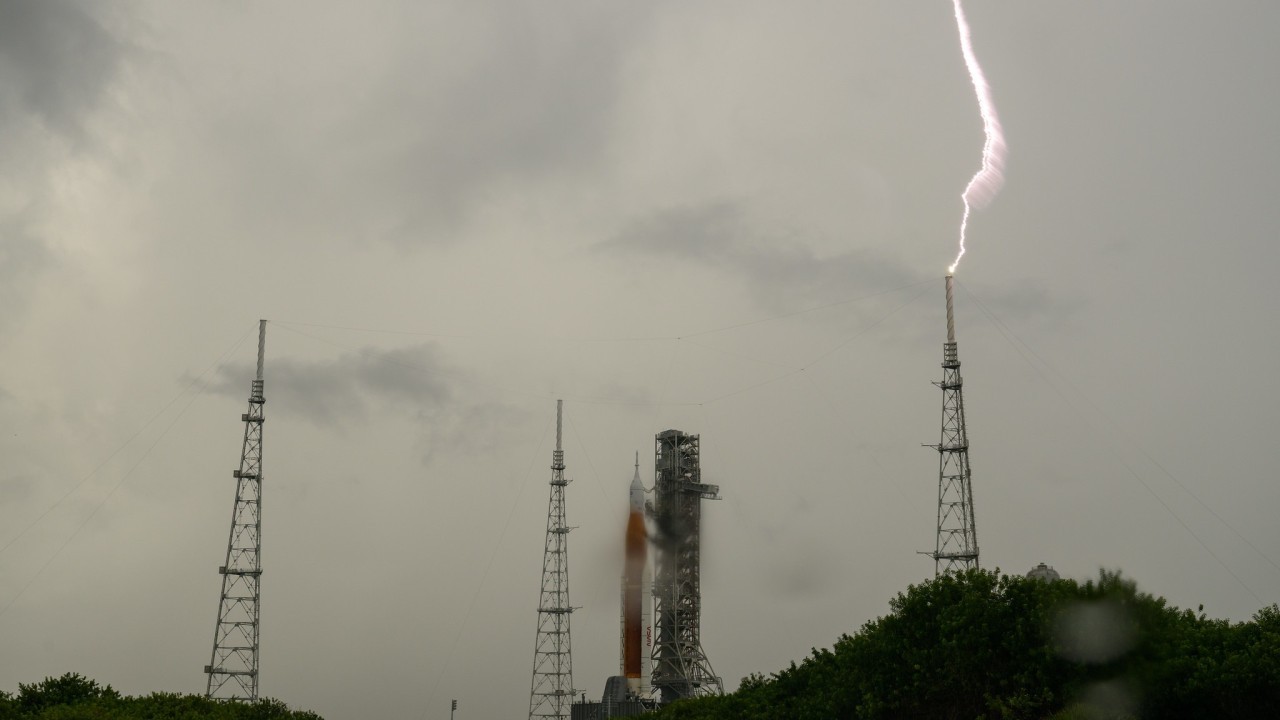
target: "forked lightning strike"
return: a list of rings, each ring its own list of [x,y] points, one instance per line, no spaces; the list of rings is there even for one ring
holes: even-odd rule
[[[959,253],[946,272],[953,274],[965,252],[965,236],[972,207],[983,208],[992,200],[1002,187],[1006,144],[989,86],[973,50],[970,30],[961,5],[961,0],[953,0],[962,53],[976,93],[985,135],[981,167],[967,185],[962,195],[964,210],[960,231]]]

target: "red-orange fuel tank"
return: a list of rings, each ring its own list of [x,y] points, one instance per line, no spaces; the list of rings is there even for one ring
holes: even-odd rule
[[[623,626],[622,673],[628,680],[629,690],[638,693],[642,669],[641,665],[643,644],[642,627],[643,576],[647,558],[647,539],[645,527],[643,502],[644,494],[637,467],[630,489],[630,508],[626,530],[626,546],[623,607]]]

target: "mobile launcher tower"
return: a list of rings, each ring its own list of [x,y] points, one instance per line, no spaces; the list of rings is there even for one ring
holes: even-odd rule
[[[721,679],[715,675],[703,649],[700,638],[700,546],[701,502],[705,499],[719,499],[719,486],[701,483],[699,436],[668,429],[655,437],[655,477],[654,500],[651,509],[657,553],[653,592],[656,635],[652,652],[652,685],[664,705],[680,698],[723,693]]]

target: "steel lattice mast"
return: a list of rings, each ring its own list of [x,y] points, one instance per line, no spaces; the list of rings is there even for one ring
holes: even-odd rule
[[[653,513],[659,545],[653,591],[656,637],[652,653],[652,686],[659,691],[662,704],[686,697],[722,693],[722,683],[712,669],[700,642],[700,532],[701,500],[719,498],[719,487],[701,482],[699,436],[686,434],[678,430],[666,430],[655,437],[655,502]]]
[[[569,481],[564,476],[565,467],[562,446],[562,400],[557,400],[556,443],[553,458],[542,576],[529,711],[529,718],[553,718],[564,720],[568,718],[575,691],[573,687],[570,620],[573,609],[570,604],[569,589],[567,536],[571,528],[566,525],[565,489]]]
[[[934,447],[939,451],[939,474],[936,545],[932,556],[935,560],[935,576],[979,567],[979,552],[974,515],[967,436],[963,399],[963,387],[955,333],[953,305],[953,275],[945,277],[947,325],[947,341],[944,345],[942,382],[936,383],[943,391],[942,419],[940,443]]]
[[[259,673],[259,624],[261,561],[261,482],[262,478],[263,374],[266,320],[260,320],[256,376],[252,382],[247,411],[242,417],[245,427],[240,468],[232,473],[238,482],[228,543],[225,565],[219,568],[222,584],[218,615],[210,664],[204,669],[208,676],[206,697],[217,699],[256,701],[258,697]]]

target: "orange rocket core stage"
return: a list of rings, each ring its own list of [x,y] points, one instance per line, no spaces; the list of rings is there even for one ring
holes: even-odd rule
[[[633,510],[628,520],[626,535],[626,592],[624,598],[624,660],[623,675],[629,679],[637,679],[641,678],[642,628],[642,579],[646,561],[646,534],[642,514]]]
[[[639,693],[642,673],[642,620],[643,580],[647,557],[647,535],[644,522],[644,490],[640,480],[637,460],[636,472],[630,487],[630,508],[626,530],[626,551],[623,581],[623,623],[622,674],[627,678],[628,690],[633,693]]]

